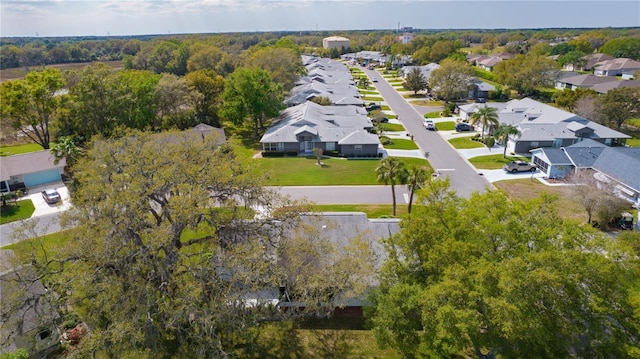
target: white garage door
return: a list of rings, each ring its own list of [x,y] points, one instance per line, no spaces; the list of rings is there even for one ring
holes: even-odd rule
[[[33,173],[23,175],[23,180],[27,188],[28,187],[32,187],[41,185],[52,182],[60,181],[61,177],[58,169],[49,170]]]

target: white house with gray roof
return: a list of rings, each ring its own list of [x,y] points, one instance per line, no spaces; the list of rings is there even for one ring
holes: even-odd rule
[[[497,109],[499,123],[516,126],[520,132],[520,136],[508,138],[507,151],[515,153],[528,154],[531,149],[542,147],[552,147],[557,148],[566,147],[586,139],[591,139],[609,146],[623,145],[630,136],[596,123],[564,110],[547,105],[529,98],[517,100],[512,100],[506,103],[496,103],[486,104]],[[472,104],[460,106],[461,118],[466,119],[482,105]]]
[[[561,178],[573,173],[586,170],[592,171],[597,180],[609,184],[613,184],[613,189],[618,196],[627,200],[636,207],[640,207],[640,148],[628,147],[610,147],[591,139],[587,139],[569,146],[557,148],[539,148],[531,150],[532,162],[549,178]]]
[[[360,106],[322,106],[309,101],[302,104],[288,108],[282,111],[276,121],[266,132],[260,141],[264,152],[290,152],[299,155],[311,155],[314,148],[320,148],[328,152],[333,152],[348,157],[378,157],[378,149],[380,142],[377,136],[368,132],[373,126],[364,108]]]
[[[287,106],[292,106],[301,104],[307,101],[310,101],[317,97],[326,97],[335,105],[352,105],[363,106],[364,102],[360,97],[360,92],[356,86],[345,82],[327,84],[317,81],[312,82],[294,87],[290,92],[289,96],[284,101]]]

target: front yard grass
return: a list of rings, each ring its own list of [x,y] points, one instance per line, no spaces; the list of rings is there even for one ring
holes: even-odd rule
[[[437,118],[441,117],[440,115],[441,111],[432,111],[434,112],[429,112],[424,115],[425,118]]]
[[[7,156],[26,153],[42,151],[43,147],[37,144],[33,143],[18,145],[4,146],[0,146],[0,156]]]
[[[25,219],[30,218],[35,211],[35,207],[31,199],[23,199],[25,200],[20,200],[14,203],[10,202],[5,206],[0,208],[0,224],[8,223]]]
[[[398,132],[405,131],[405,130],[404,126],[400,124],[384,123],[382,126],[386,132]]]
[[[454,130],[455,126],[455,122],[453,121],[447,121],[443,122],[437,122],[435,123],[437,130],[442,131],[450,131]]]
[[[391,138],[391,143],[383,146],[387,149],[408,150],[413,150],[418,149],[418,147],[415,143],[414,141],[406,139]]]
[[[426,100],[421,100],[411,101],[412,106],[413,105],[424,106],[443,106],[444,104],[444,102],[443,101],[435,100],[428,100],[424,99]]]
[[[472,141],[470,137],[462,137],[458,138],[454,138],[448,141],[457,149],[467,149],[480,148],[485,146],[481,143],[476,141]],[[440,124],[436,124],[437,128]]]
[[[366,101],[375,101],[380,102],[384,100],[383,97],[379,96],[366,96]],[[364,98],[363,99],[364,101]]]
[[[264,185],[277,186],[305,185],[310,186],[337,185],[378,185],[375,170],[379,163],[380,159],[364,159],[322,158],[324,166],[317,166],[315,157],[286,157],[284,158],[264,158],[256,159],[261,175],[266,177]],[[407,165],[428,166],[427,160],[414,158],[399,158]]]
[[[504,164],[512,161],[521,160],[527,161],[526,157],[514,156],[508,156],[504,159],[502,153],[499,154],[491,155],[474,157],[469,159],[469,162],[474,165],[478,169],[485,169],[489,170],[494,169],[498,169],[502,168]]]
[[[583,207],[576,201],[572,199],[571,186],[547,186],[535,179],[518,179],[516,180],[509,180],[494,182],[493,184],[500,190],[506,193],[512,199],[524,200],[525,201],[538,197],[541,193],[545,193],[557,196],[555,207],[558,213],[559,217],[578,221],[586,224],[587,214]]]

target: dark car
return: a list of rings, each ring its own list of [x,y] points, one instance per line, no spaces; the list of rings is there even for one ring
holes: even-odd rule
[[[48,189],[41,192],[41,193],[45,201],[49,204],[53,204],[58,202],[62,199],[61,198],[60,194],[54,189]]]
[[[379,105],[371,105],[367,107],[366,106],[366,111],[369,112],[376,110],[381,110],[381,106]]]
[[[524,161],[513,161],[504,165],[503,168],[506,172],[516,173],[519,172],[527,172],[529,171],[534,172],[536,171],[536,167],[534,164]]]
[[[457,123],[455,126],[455,131],[458,132],[469,131],[473,131],[474,129],[474,127],[466,123]]]

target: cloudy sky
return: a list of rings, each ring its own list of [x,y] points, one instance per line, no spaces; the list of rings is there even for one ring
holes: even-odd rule
[[[271,31],[286,30],[290,31],[321,30],[396,29],[398,25],[424,29],[584,27],[640,27],[640,1],[590,1],[566,0],[554,1],[532,0],[489,1],[479,0],[397,0],[389,1],[367,0],[52,0],[48,1],[30,0],[0,0],[0,36],[34,36],[121,35]]]

